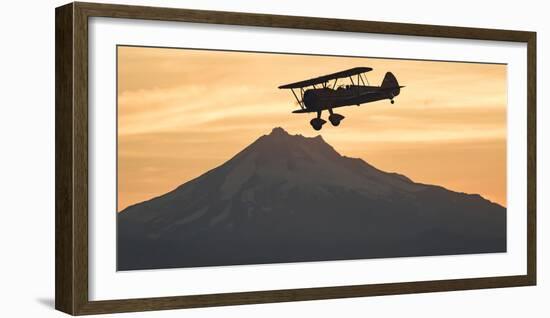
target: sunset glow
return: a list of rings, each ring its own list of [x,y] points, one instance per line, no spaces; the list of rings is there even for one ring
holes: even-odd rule
[[[320,135],[342,155],[361,158],[381,170],[403,174],[416,182],[440,185],[454,191],[479,194],[506,207],[506,186],[507,82],[506,65],[341,57],[130,47],[118,47],[118,210],[163,194],[225,162],[262,135],[267,134],[275,127],[282,127],[291,134],[310,136]],[[319,133],[308,124],[314,114],[291,114],[298,107],[290,91],[277,89],[281,85],[358,66],[367,66],[375,69],[366,75],[371,85],[379,85],[387,71],[391,71],[404,87],[392,106],[388,100],[337,109],[346,117],[338,128],[327,123]]]

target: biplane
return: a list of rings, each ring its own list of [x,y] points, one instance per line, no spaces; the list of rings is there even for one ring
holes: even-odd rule
[[[372,71],[373,69],[369,67],[357,67],[354,68],[306,80],[280,86],[279,89],[290,89],[301,109],[294,110],[292,113],[307,113],[316,112],[317,116],[310,121],[311,126],[316,130],[320,130],[327,121],[320,117],[323,110],[329,110],[329,120],[333,126],[338,126],[345,117],[340,114],[334,113],[332,109],[340,107],[355,105],[389,99],[392,105],[394,102],[394,97],[399,96],[400,90],[405,86],[400,86],[396,78],[391,72],[387,72],[380,86],[371,86],[369,83],[365,73]],[[349,80],[348,84],[337,83],[342,79]]]

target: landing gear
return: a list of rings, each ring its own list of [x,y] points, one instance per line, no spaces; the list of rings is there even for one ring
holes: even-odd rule
[[[343,115],[337,114],[332,114],[329,116],[329,120],[333,126],[337,126],[341,123],[339,122],[345,118]]]
[[[322,129],[322,126],[327,122],[321,118],[321,111],[317,111],[317,117],[312,119],[310,122],[311,126],[316,130],[318,131]]]
[[[323,111],[317,111],[317,117],[312,119],[310,123],[313,128],[318,131],[322,129],[322,127],[326,122],[327,121],[321,118],[321,112]],[[338,126],[343,119],[345,118],[343,115],[339,114],[333,113],[332,109],[328,109],[330,114],[329,116],[329,120],[333,126]]]
[[[393,99],[396,95],[393,94],[393,92],[389,94],[389,97],[391,104],[394,104],[394,99]]]
[[[310,122],[311,126],[316,130],[318,131],[321,130],[322,126],[326,123],[326,121],[320,118],[313,118]]]
[[[330,112],[329,119],[329,120],[333,126],[338,126],[340,123],[345,117],[342,115],[334,113],[332,109],[329,109],[329,114]]]

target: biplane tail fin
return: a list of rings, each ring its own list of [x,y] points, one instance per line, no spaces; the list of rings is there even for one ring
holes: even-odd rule
[[[391,72],[387,72],[382,82],[381,87],[382,90],[387,92],[388,93],[388,97],[391,101],[393,105],[393,97],[398,96],[400,93],[401,88],[405,87],[404,86],[400,86],[396,78]]]
[[[399,86],[399,84],[396,78],[391,72],[387,72],[382,82],[381,87],[384,88],[398,88]]]

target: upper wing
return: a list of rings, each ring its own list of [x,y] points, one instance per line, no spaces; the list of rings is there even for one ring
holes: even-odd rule
[[[279,89],[289,89],[298,88],[324,83],[331,80],[340,78],[349,77],[355,75],[372,71],[372,68],[368,67],[358,67],[330,74],[314,78],[306,80],[279,86]]]

